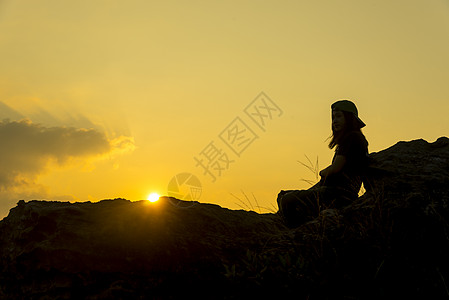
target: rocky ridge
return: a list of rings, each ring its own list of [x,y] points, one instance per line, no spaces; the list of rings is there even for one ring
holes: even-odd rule
[[[426,299],[445,299],[449,297],[449,207],[449,138],[443,137],[432,143],[421,140],[402,142],[380,152],[371,154],[372,164],[366,193],[351,205],[341,210],[324,210],[318,218],[295,229],[287,229],[276,214],[260,214],[249,211],[224,209],[217,205],[188,202],[166,197],[154,205],[145,201],[132,202],[124,199],[105,200],[97,203],[74,203],[41,201],[19,202],[0,223],[0,299],[163,299],[184,296],[214,299],[231,299],[251,296],[264,298],[273,293],[278,297],[294,296],[299,299],[395,299],[399,298]]]

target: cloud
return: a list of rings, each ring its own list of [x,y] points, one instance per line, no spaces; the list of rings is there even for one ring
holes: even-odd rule
[[[102,127],[92,122],[89,118],[72,108],[68,108],[64,109],[55,104],[47,104],[47,107],[43,107],[40,99],[36,98],[31,99],[22,99],[20,100],[14,99],[15,108],[1,101],[0,102],[0,120],[8,120],[17,121],[25,119],[30,120],[34,123],[41,124],[45,124],[45,126],[63,126],[79,128],[94,128],[98,130],[102,130]],[[51,111],[47,109],[51,107]]]
[[[0,151],[0,190],[10,189],[15,186],[25,184],[34,180],[36,176],[46,170],[51,161],[61,166],[74,159],[87,159],[99,157],[119,151],[132,149],[133,145],[133,141],[128,137],[120,137],[119,142],[116,140],[108,140],[106,135],[94,129],[81,129],[70,127],[46,127],[27,120],[17,121],[4,121],[0,122],[0,140],[1,144]]]
[[[0,120],[8,119],[12,119],[14,120],[19,119],[23,119],[24,117],[23,115],[18,112],[7,105],[0,101]]]
[[[53,114],[41,106],[30,103],[21,109],[14,108],[0,101],[0,218],[6,215],[8,210],[20,199],[41,199],[76,200],[73,195],[55,195],[51,192],[51,188],[38,183],[38,176],[58,167],[66,168],[80,165],[84,168],[93,169],[96,161],[103,159],[114,160],[118,156],[131,152],[135,147],[133,138],[127,134],[123,134],[126,130],[120,132],[108,130],[102,126],[94,123],[87,117],[73,109],[69,114],[55,108]],[[118,163],[114,161],[114,167],[118,167]]]

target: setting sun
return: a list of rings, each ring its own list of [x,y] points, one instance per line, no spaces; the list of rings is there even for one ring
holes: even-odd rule
[[[159,200],[160,196],[158,193],[152,193],[147,197],[147,201],[148,200],[151,202],[155,202]]]

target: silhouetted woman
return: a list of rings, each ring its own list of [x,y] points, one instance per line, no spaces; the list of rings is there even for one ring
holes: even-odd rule
[[[332,116],[332,134],[329,146],[330,150],[336,147],[335,154],[332,160],[332,164],[326,168],[320,171],[321,181],[308,190],[281,191],[278,196],[277,200],[279,208],[279,212],[289,227],[295,227],[318,216],[320,211],[327,208],[340,208],[349,204],[358,197],[358,194],[361,187],[363,175],[368,163],[368,142],[360,129],[366,125],[358,116],[358,111],[354,103],[348,100],[341,100],[331,104]]]

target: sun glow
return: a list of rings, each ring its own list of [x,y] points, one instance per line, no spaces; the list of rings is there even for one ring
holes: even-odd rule
[[[159,200],[160,196],[158,193],[152,193],[148,195],[147,200],[151,202],[155,202]]]

